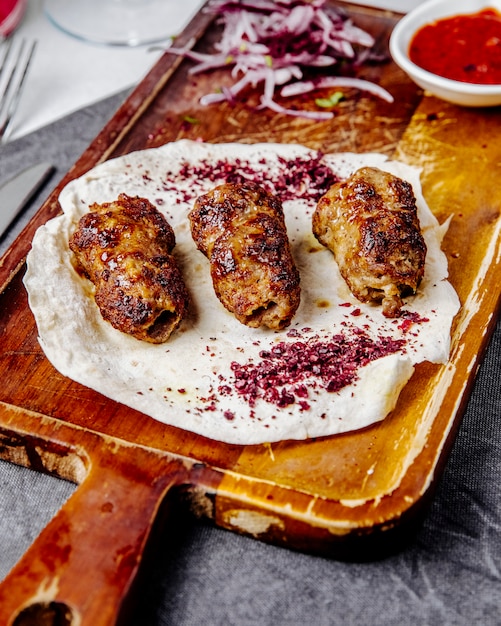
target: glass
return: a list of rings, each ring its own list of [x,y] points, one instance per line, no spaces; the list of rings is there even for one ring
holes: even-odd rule
[[[172,6],[171,0],[45,0],[45,12],[51,22],[62,31],[78,39],[94,43],[115,46],[135,46],[168,40],[172,35],[172,30],[169,25],[169,16]]]

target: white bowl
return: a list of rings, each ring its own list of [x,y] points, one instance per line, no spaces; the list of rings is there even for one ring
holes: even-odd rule
[[[501,85],[485,85],[473,84],[449,79],[439,76],[420,67],[409,59],[408,50],[410,42],[417,30],[423,26],[438,19],[449,17],[454,15],[475,13],[486,8],[493,8],[501,12],[501,0],[428,0],[402,18],[396,25],[390,38],[390,52],[395,62],[417,85],[442,99],[455,104],[472,107],[496,106],[501,104]]]

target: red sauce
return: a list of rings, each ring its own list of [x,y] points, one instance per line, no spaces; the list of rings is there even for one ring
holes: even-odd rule
[[[501,13],[493,9],[485,9],[473,14],[458,15],[439,20],[424,26],[416,33],[409,47],[409,56],[412,61],[424,69],[449,79],[476,84],[501,84]]]

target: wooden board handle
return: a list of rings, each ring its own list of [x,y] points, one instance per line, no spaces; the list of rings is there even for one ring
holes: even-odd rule
[[[90,468],[86,478],[39,536],[0,586],[0,624],[8,626],[29,626],[42,623],[48,626],[109,626],[118,622],[130,589],[136,575],[145,546],[161,503],[171,489],[187,480],[188,468],[183,462],[152,450],[122,445],[114,441],[107,446],[106,454],[90,460]]]

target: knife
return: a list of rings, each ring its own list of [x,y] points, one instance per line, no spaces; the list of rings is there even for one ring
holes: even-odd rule
[[[50,163],[42,162],[26,169],[16,175],[4,184],[0,189],[0,239],[3,235],[12,222],[21,212],[53,172],[54,168]]]

